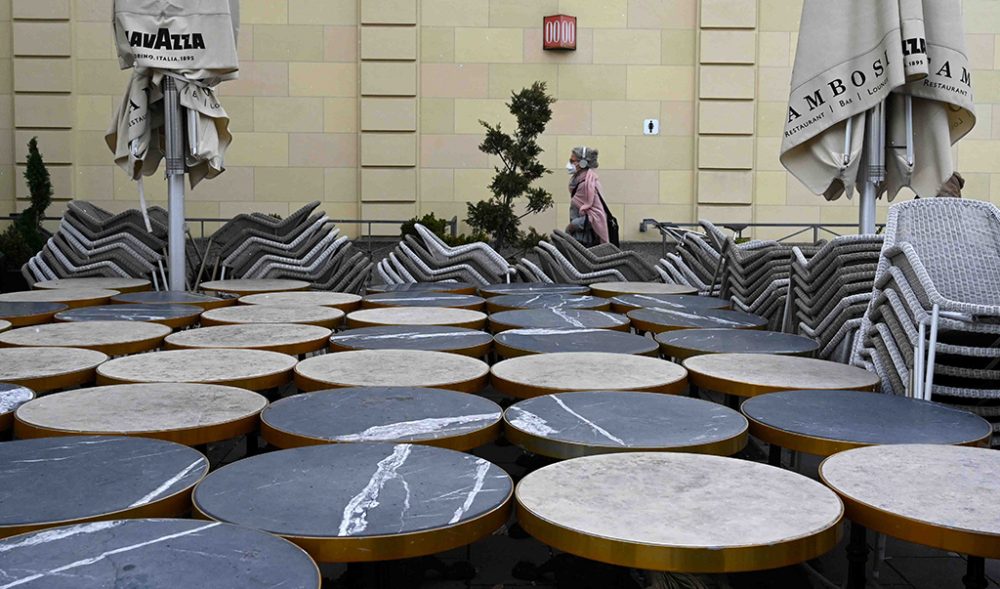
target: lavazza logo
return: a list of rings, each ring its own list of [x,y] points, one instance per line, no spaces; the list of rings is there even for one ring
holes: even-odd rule
[[[199,33],[172,34],[168,28],[159,28],[156,33],[149,33],[138,31],[124,31],[130,47],[160,51],[206,50],[203,34]],[[192,61],[196,58],[191,55],[169,56],[171,55],[136,53],[136,57],[145,59],[161,61]]]

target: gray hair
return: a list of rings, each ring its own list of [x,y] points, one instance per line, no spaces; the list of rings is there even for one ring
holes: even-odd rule
[[[598,159],[599,153],[597,149],[584,146],[580,146],[572,148],[572,154],[580,160],[587,160],[587,168],[598,168],[599,166]]]

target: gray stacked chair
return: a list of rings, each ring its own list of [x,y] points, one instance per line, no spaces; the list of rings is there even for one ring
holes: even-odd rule
[[[506,278],[512,271],[511,265],[506,259],[486,243],[479,242],[455,246],[449,246],[430,230],[421,224],[415,224],[415,229],[423,241],[423,245],[434,260],[442,267],[452,264],[464,262],[480,269],[484,275],[488,275],[492,278]]]
[[[563,231],[555,230],[551,237],[552,244],[581,272],[592,272],[609,269],[618,270],[627,280],[638,281],[653,281],[659,278],[656,270],[635,252],[622,250],[610,243],[597,245],[590,248],[584,246],[571,236]]]
[[[528,282],[533,282],[554,283],[553,279],[544,272],[540,267],[530,260],[522,258],[515,268],[521,281]]]
[[[598,269],[594,270],[588,269],[580,270],[555,246],[545,241],[541,241],[534,250],[546,275],[550,276],[555,282],[587,285],[598,282],[619,281],[625,281],[626,277],[617,269],[613,268]]]
[[[941,198],[909,201],[890,207],[885,239],[878,262],[871,300],[861,322],[851,361],[875,371],[881,376],[885,391],[948,403],[974,411],[995,423],[993,447],[1000,446],[1000,306],[1000,210],[990,203],[963,199]]]
[[[248,278],[253,276],[269,256],[289,257],[297,259],[301,259],[321,241],[336,239],[340,231],[330,224],[327,217],[323,215],[300,226],[283,239],[271,239],[255,235],[248,237],[234,249],[222,260],[222,264],[234,275]]]
[[[499,253],[487,244],[480,242],[456,246],[449,246],[431,231],[422,225],[414,224],[419,238],[407,234],[389,255],[375,266],[375,274],[386,284],[396,284],[416,282],[460,281],[478,285],[484,285],[509,281],[515,270]]]
[[[299,226],[304,224],[314,210],[320,205],[320,201],[313,201],[283,219],[260,213],[238,214],[217,230],[212,236],[213,242],[219,246],[223,246],[233,243],[237,244],[241,241],[243,233],[250,228],[265,236],[276,237],[286,235]]]
[[[665,230],[674,240],[676,247],[673,253],[666,254],[659,262],[655,269],[660,275],[663,281],[687,285],[698,289],[700,294],[706,296],[718,296],[720,292],[719,276],[722,259],[721,250],[708,235],[678,228],[666,228]]]

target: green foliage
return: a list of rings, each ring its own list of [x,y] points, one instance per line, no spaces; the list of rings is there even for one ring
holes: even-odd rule
[[[529,227],[528,232],[521,232],[515,248],[521,253],[519,255],[534,249],[541,241],[547,241],[548,237],[545,233],[539,233],[534,227]]]
[[[517,122],[517,130],[512,134],[504,133],[500,124],[492,125],[480,119],[480,123],[486,130],[485,138],[479,147],[480,151],[499,158],[503,166],[495,166],[495,175],[489,187],[492,196],[486,200],[468,204],[467,223],[477,231],[490,235],[496,247],[501,248],[518,243],[524,236],[519,227],[523,216],[544,211],[553,206],[552,194],[541,188],[531,184],[550,172],[538,159],[543,151],[536,141],[552,117],[551,105],[556,100],[546,93],[546,83],[536,82],[531,86],[513,94],[507,106]],[[524,197],[523,213],[519,215],[515,212],[515,201]]]
[[[28,144],[27,164],[24,174],[30,193],[31,204],[0,236],[0,250],[4,255],[4,263],[8,269],[18,269],[45,245],[46,239],[40,228],[47,208],[51,203],[53,192],[49,174],[37,145],[37,138],[33,137]]]
[[[478,242],[487,242],[488,236],[480,232],[475,232],[471,235],[462,234],[452,235],[449,229],[449,223],[448,219],[438,218],[432,212],[420,217],[414,217],[401,225],[401,237],[411,235],[419,239],[421,239],[414,226],[418,223],[422,225],[439,237],[449,246],[455,246]]]

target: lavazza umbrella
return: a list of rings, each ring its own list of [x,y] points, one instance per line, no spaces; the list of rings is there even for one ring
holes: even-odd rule
[[[875,199],[884,192],[890,201],[906,185],[921,197],[934,196],[954,172],[951,146],[974,128],[975,120],[971,75],[965,49],[961,0],[804,0],[786,122],[780,158],[783,165],[813,192],[832,201],[846,194],[850,199],[856,187],[860,193],[860,232],[875,233]]]
[[[166,159],[169,207],[169,282],[171,290],[185,290],[184,173],[189,173],[192,188],[204,178],[213,178],[224,171],[224,154],[232,138],[228,130],[229,118],[212,89],[220,82],[238,77],[237,43],[239,23],[239,0],[114,0],[113,30],[120,68],[134,68],[121,103],[106,135],[106,142],[115,155],[115,160],[138,184],[141,210],[146,214],[142,178],[155,172],[161,159]]]

